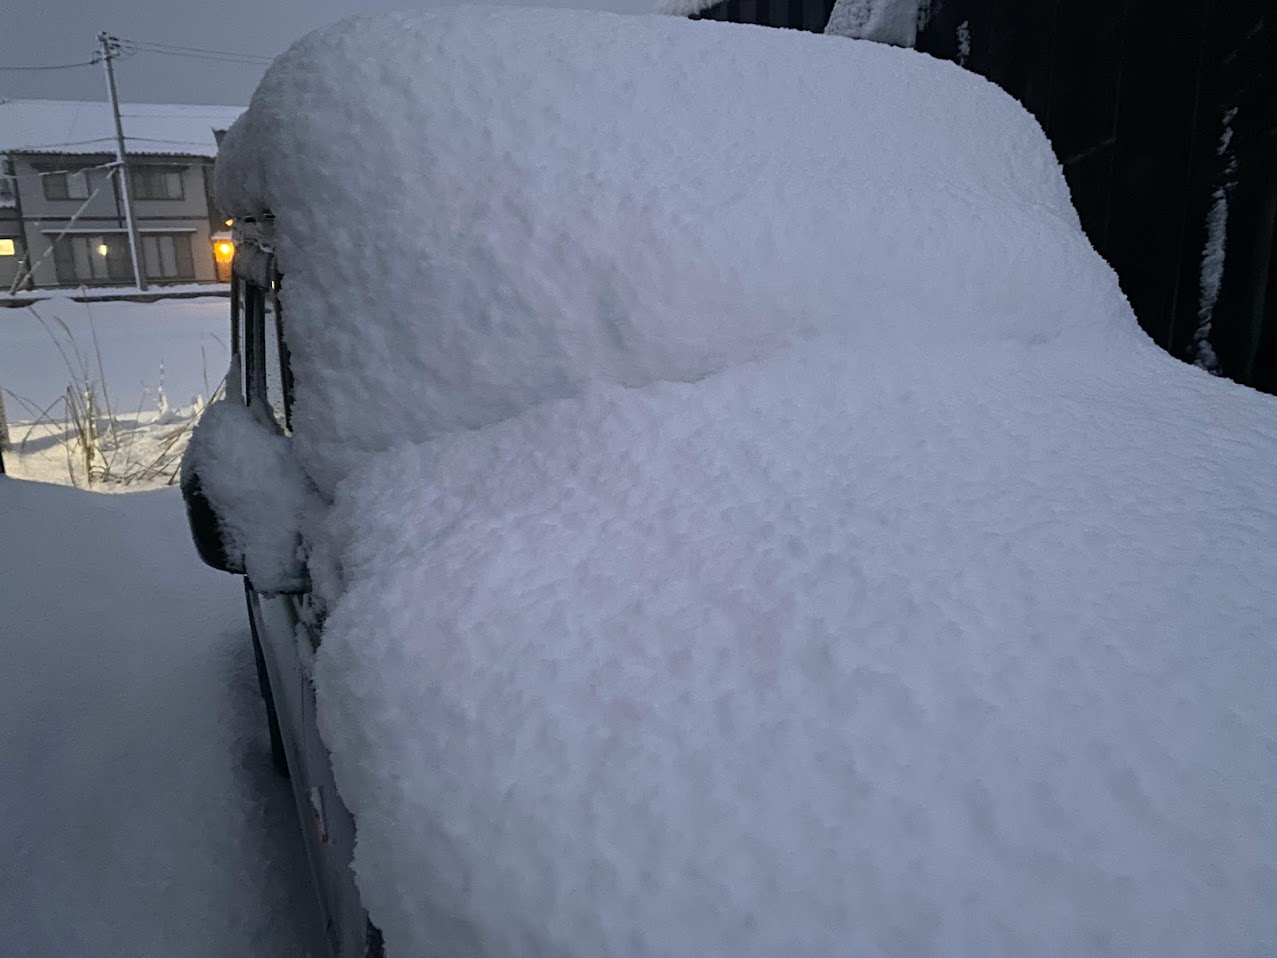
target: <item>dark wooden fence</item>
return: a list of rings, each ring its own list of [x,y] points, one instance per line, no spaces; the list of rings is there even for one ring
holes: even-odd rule
[[[1035,114],[1055,144],[1084,226],[1096,248],[1114,266],[1145,330],[1173,355],[1277,394],[1277,2],[1262,0],[923,0],[917,46],[921,51],[957,62],[999,84]],[[702,16],[820,31],[833,4],[819,0],[725,0]]]

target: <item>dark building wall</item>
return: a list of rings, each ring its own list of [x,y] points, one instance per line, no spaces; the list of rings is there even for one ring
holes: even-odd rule
[[[1097,249],[1116,269],[1142,325],[1158,343],[1180,358],[1211,363],[1234,379],[1277,392],[1277,297],[1273,297],[1273,230],[1277,212],[1277,9],[1265,0],[934,0],[917,44],[920,50],[958,62],[1000,84],[1036,115],[1056,147],[1084,226]],[[1204,253],[1222,242],[1224,254],[1217,285]]]
[[[1114,266],[1144,328],[1163,348],[1188,361],[1198,360],[1239,381],[1277,393],[1277,252],[1273,251],[1277,218],[1277,5],[1263,0],[924,0],[917,46],[923,52],[955,61],[999,84],[1035,114],[1054,143],[1086,231],[1099,252]],[[708,18],[822,30],[833,0],[727,0],[702,14]],[[1220,279],[1203,290],[1204,253],[1222,237],[1224,253]]]

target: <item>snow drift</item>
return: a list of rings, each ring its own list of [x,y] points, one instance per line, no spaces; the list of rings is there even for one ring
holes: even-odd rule
[[[871,43],[724,24],[563,12],[470,10],[354,21],[310,35],[274,64],[218,161],[219,197],[237,216],[273,209],[296,379],[295,449],[332,504],[308,515],[312,581],[331,611],[315,664],[320,720],[343,797],[358,819],[357,882],[392,956],[739,956],[1104,954],[1138,956],[1264,953],[1277,947],[1277,703],[1268,686],[1277,669],[1277,414],[1274,401],[1172,361],[1141,334],[1111,272],[1082,236],[1057,164],[1037,125],[1008,96],[953,66]]]

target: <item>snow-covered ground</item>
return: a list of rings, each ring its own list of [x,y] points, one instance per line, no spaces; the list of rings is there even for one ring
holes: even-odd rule
[[[195,414],[218,387],[227,365],[228,300],[212,298],[134,302],[78,303],[62,298],[21,309],[0,309],[0,377],[13,447],[5,456],[7,471],[15,477],[94,488],[98,491],[134,491],[171,484]],[[90,417],[97,435],[91,443],[83,440],[83,423]],[[85,416],[90,391],[97,416]]]
[[[191,546],[176,489],[113,497],[0,477],[0,853],[0,953],[8,958],[296,956],[321,953],[301,943],[318,921],[290,790],[273,770],[239,581],[201,566]]]
[[[145,292],[135,287],[110,286],[23,290],[13,293],[0,289],[0,305],[6,300],[24,302],[31,300],[44,301],[62,299],[87,298],[95,300],[123,300],[145,296],[165,295],[170,296],[190,296],[194,294],[205,296],[229,292],[229,283],[193,283],[149,287]]]
[[[177,489],[113,497],[0,476],[0,862],[0,953],[9,958],[60,958],[64,956],[297,956],[322,952],[303,943],[319,921],[289,786],[274,773],[239,581],[203,567],[193,551]],[[183,428],[191,397],[205,393],[225,371],[226,299],[81,305],[62,300],[38,306],[44,326],[27,310],[0,310],[0,377],[16,449],[5,455],[10,476],[69,484],[67,429],[54,423],[32,426],[30,407],[46,409],[81,372],[76,345],[99,389],[104,381],[129,456],[138,463],[157,453],[157,443]],[[172,408],[158,411],[161,363]],[[92,488],[109,491],[139,488],[99,482]]]

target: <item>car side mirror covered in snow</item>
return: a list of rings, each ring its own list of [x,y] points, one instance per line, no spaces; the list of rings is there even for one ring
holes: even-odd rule
[[[193,539],[201,559],[215,569],[248,576],[255,590],[264,593],[301,593],[309,590],[309,579],[301,545],[301,521],[307,505],[315,500],[314,489],[293,456],[291,440],[257,418],[254,412],[233,398],[210,404],[197,424],[183,459],[181,485]]]
[[[233,556],[228,549],[221,533],[221,523],[213,507],[201,486],[198,472],[183,469],[181,488],[190,529],[197,552],[204,563],[217,570],[234,574],[244,574],[245,570],[241,556]]]

